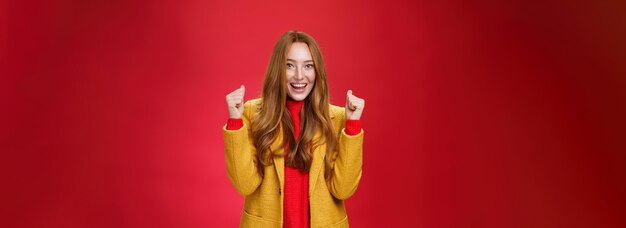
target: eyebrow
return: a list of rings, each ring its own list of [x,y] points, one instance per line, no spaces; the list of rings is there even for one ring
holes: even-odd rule
[[[296,62],[298,61],[291,59],[287,59],[287,61],[291,61]],[[307,62],[313,62],[313,60],[305,60],[304,62],[306,63]]]

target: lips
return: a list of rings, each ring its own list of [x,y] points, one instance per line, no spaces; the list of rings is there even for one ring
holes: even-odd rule
[[[291,87],[291,92],[294,93],[302,94],[306,92],[306,88],[308,85],[308,83],[289,83]]]
[[[291,86],[296,89],[300,89],[305,87],[309,84],[305,83],[290,83]]]

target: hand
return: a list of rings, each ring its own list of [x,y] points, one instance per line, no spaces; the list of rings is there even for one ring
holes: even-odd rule
[[[365,100],[358,97],[357,97],[352,94],[352,90],[348,90],[346,100],[345,112],[347,121],[348,120],[359,120],[362,114],[365,104]]]
[[[243,113],[244,109],[244,98],[245,88],[242,84],[241,87],[226,95],[226,100],[230,117],[236,119],[240,119]]]

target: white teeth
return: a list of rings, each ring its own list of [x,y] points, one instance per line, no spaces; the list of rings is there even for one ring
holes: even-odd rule
[[[294,84],[292,83],[291,85],[296,88],[302,88],[306,86],[307,84],[306,83]]]

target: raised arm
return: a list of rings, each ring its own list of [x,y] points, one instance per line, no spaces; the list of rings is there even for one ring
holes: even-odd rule
[[[340,129],[338,147],[338,156],[334,163],[330,180],[327,184],[332,195],[338,199],[344,200],[352,196],[356,190],[360,181],[362,173],[362,159],[363,131],[360,126],[360,118],[365,104],[364,100],[353,95],[351,90],[349,90],[346,97],[346,107],[337,115],[341,124]]]
[[[246,196],[254,192],[260,184],[262,179],[257,169],[256,154],[256,150],[253,144],[251,129],[250,130],[251,118],[250,120],[252,110],[250,102],[243,103],[245,88],[242,84],[240,88],[230,93],[226,97],[230,118],[227,125],[223,126],[223,135],[225,147],[225,157],[228,177],[235,188],[240,194]],[[244,125],[237,127],[231,126],[240,118]]]

